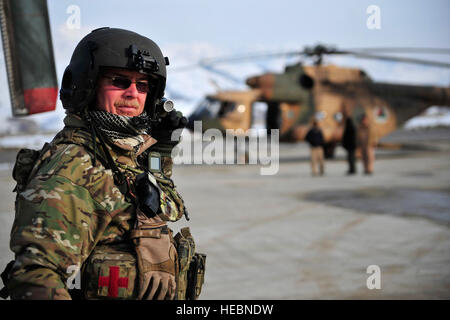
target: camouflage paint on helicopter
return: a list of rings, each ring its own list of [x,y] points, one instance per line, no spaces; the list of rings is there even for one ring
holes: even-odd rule
[[[354,68],[343,68],[333,65],[324,65],[304,66],[297,64],[287,67],[283,74],[270,73],[248,78],[246,83],[253,89],[246,91],[224,91],[208,96],[209,103],[216,105],[216,112],[210,112],[207,118],[197,108],[191,116],[189,121],[202,120],[204,129],[214,127],[222,130],[242,128],[244,131],[252,127],[251,111],[255,102],[264,102],[268,104],[267,119],[267,129],[280,129],[280,141],[296,141],[303,140],[313,118],[317,119],[323,131],[328,155],[332,154],[334,147],[342,138],[344,121],[343,114],[350,114],[357,123],[362,114],[367,114],[379,138],[393,131],[407,120],[432,105],[450,105],[450,88],[382,83],[373,82],[364,71]],[[246,111],[242,113],[238,112],[238,106],[244,106]],[[279,119],[272,121],[274,117]]]

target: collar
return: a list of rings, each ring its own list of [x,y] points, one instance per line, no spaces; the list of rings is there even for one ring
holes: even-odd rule
[[[124,151],[135,153],[136,157],[141,154],[157,142],[156,139],[147,134],[142,134],[135,137],[120,139],[115,139],[112,141],[105,139],[106,144],[111,144],[115,146]],[[70,113],[65,116],[64,123],[67,128],[78,128],[88,132],[90,137],[90,129],[85,121],[77,114]],[[97,137],[97,142],[99,142],[98,139]]]

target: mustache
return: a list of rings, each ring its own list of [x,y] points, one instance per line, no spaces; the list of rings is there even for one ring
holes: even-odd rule
[[[120,99],[114,102],[114,106],[117,107],[123,106],[130,107],[139,108],[140,106],[137,100],[128,100]]]

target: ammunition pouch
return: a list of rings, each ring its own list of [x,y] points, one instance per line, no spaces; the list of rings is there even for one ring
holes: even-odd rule
[[[195,251],[195,245],[194,240],[192,236],[188,227],[184,227],[175,235],[174,239],[176,244],[178,256],[179,270],[178,275],[176,279],[177,287],[177,291],[175,297],[176,300],[186,300],[186,292],[188,285],[188,273],[191,261]]]
[[[179,271],[176,278],[177,286],[177,291],[175,297],[176,300],[195,300],[199,297],[204,282],[206,255],[199,253],[195,253],[195,243],[188,226],[179,231],[174,238],[176,244],[178,256],[178,267]]]
[[[190,266],[188,272],[188,284],[186,294],[186,300],[197,300],[201,293],[201,291],[204,281],[205,274],[206,254],[199,253],[195,253],[191,261]]]

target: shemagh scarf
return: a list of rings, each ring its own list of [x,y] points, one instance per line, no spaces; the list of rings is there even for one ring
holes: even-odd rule
[[[89,115],[92,120],[93,125],[110,141],[113,142],[120,140],[135,141],[134,145],[138,145],[144,142],[142,135],[147,133],[150,123],[145,110],[141,115],[132,117],[114,114],[104,111],[96,110],[94,111],[89,111]]]

